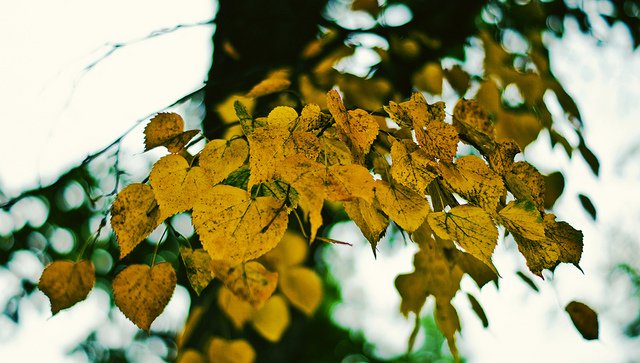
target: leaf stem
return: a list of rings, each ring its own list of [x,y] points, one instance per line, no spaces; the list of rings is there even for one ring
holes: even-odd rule
[[[160,244],[165,235],[166,235],[168,229],[167,226],[163,232],[163,233],[156,244],[153,255],[151,265],[152,268],[155,264],[155,262],[157,254],[159,247]],[[164,225],[166,226],[166,224]]]

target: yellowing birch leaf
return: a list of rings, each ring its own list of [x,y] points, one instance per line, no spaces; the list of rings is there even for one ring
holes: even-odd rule
[[[375,256],[377,243],[384,235],[389,224],[389,219],[382,214],[378,210],[373,204],[369,203],[362,199],[358,198],[350,202],[344,202],[343,204],[344,208],[348,215],[355,223],[359,228],[371,245]]]
[[[288,128],[292,126],[295,121],[298,117],[297,112],[293,108],[285,106],[278,106],[271,111],[268,116],[267,120],[269,129],[275,127],[282,128]]]
[[[201,193],[208,185],[205,178],[204,171],[199,167],[190,167],[186,159],[179,155],[171,154],[163,157],[154,164],[149,176],[149,181],[160,209],[160,220],[163,220],[172,215],[191,209],[195,201]]]
[[[545,227],[540,213],[532,202],[524,200],[526,201],[511,201],[507,206],[500,210],[499,214],[502,224],[511,232],[516,233],[529,240],[541,240],[545,238]]]
[[[229,318],[236,329],[240,330],[251,318],[255,312],[255,308],[251,306],[248,302],[238,297],[223,285],[218,292],[218,305],[225,315]]]
[[[206,363],[205,357],[201,355],[198,351],[191,349],[187,349],[187,350],[181,353],[178,358],[177,362],[180,363]]]
[[[427,219],[429,224],[435,233],[441,238],[455,240],[459,246],[472,255],[477,258],[495,271],[495,267],[490,259],[497,244],[498,232],[496,226],[488,214],[480,208],[468,205],[462,205],[453,208],[448,212],[442,212],[430,213]]]
[[[244,190],[226,185],[217,185],[208,191],[194,206],[192,216],[193,223],[205,250],[209,253],[213,260],[222,260],[231,265],[257,258],[275,247],[282,237],[287,227],[288,215],[281,202],[272,197],[258,197],[254,199]]]
[[[271,342],[278,342],[288,326],[290,322],[289,310],[285,301],[280,295],[274,295],[266,302],[262,308],[255,313],[252,319],[252,325],[257,332],[266,339]]]
[[[490,153],[495,146],[494,135],[494,128],[487,114],[479,105],[476,101],[471,100],[461,99],[454,108],[453,121],[453,126],[457,128],[461,139],[466,142],[472,145],[486,155]]]
[[[120,249],[120,259],[124,258],[162,222],[160,218],[160,211],[156,202],[153,190],[148,185],[139,183],[133,183],[121,190],[118,194],[111,208],[111,225],[115,232]]]
[[[327,95],[327,105],[336,122],[337,129],[348,139],[353,152],[359,159],[368,153],[372,143],[376,139],[379,129],[379,125],[371,115],[365,111],[361,110],[347,111],[340,96],[336,90],[330,90]]]
[[[454,127],[443,122],[435,121],[431,121],[422,129],[416,129],[416,138],[421,147],[427,157],[441,160],[451,162],[457,153],[457,145],[459,141],[458,133]]]
[[[216,266],[216,274],[227,288],[237,296],[248,302],[255,307],[260,307],[268,299],[269,299],[275,290],[278,280],[278,273],[268,271],[261,263],[254,261],[247,262],[231,267]]]
[[[357,198],[361,198],[371,204],[374,194],[374,181],[372,176],[366,168],[360,165],[354,164],[349,165],[335,165],[330,167],[326,183],[326,191],[328,199],[335,201],[349,201]]]
[[[572,263],[577,267],[581,257],[583,244],[583,235],[581,231],[575,229],[565,222],[555,222],[555,215],[550,214],[544,216],[545,234],[545,238],[541,240],[530,240],[514,233],[514,237],[517,243],[519,251],[522,253],[526,260],[527,265],[531,272],[541,277],[542,269],[548,269],[553,270],[560,262]]]
[[[300,116],[298,120],[297,129],[301,131],[309,131],[320,130],[329,126],[330,122],[330,116],[321,112],[321,108],[316,104],[307,104],[302,110]]]
[[[267,78],[254,86],[247,94],[246,97],[255,98],[279,92],[289,88],[291,83],[288,79],[280,78]]]
[[[422,224],[430,210],[428,202],[425,197],[402,185],[390,185],[383,181],[378,180],[375,184],[375,194],[382,210],[388,216],[402,228],[409,232],[414,232]]]
[[[193,249],[185,247],[180,247],[180,254],[186,269],[186,272],[189,282],[198,296],[209,284],[215,277],[213,263],[208,253],[202,249]]]
[[[590,307],[583,303],[575,301],[571,301],[565,308],[565,310],[569,315],[574,325],[585,340],[593,340],[599,338],[599,326],[597,313],[590,308]]]
[[[204,171],[209,183],[212,185],[218,184],[242,166],[249,156],[249,147],[246,141],[241,138],[236,138],[231,140],[212,140],[207,143],[201,152],[199,159],[199,165]]]
[[[455,341],[455,332],[460,330],[460,324],[458,315],[456,310],[449,301],[443,302],[436,300],[435,317],[436,323],[447,340],[448,345],[455,361],[458,361],[458,353]]]
[[[448,189],[459,194],[469,201],[481,207],[490,214],[495,214],[497,208],[501,199],[506,196],[506,191],[501,177],[488,167],[484,161],[477,156],[469,155],[458,159],[455,164],[438,164],[439,170]]]
[[[279,271],[285,270],[289,267],[300,264],[305,260],[307,253],[307,246],[308,242],[299,234],[291,232],[288,230],[282,239],[276,247],[263,256],[263,259],[267,265],[272,267],[274,270]]]
[[[435,170],[435,162],[429,159],[423,150],[417,148],[417,146],[411,140],[403,140],[392,143],[391,152],[392,163],[391,168],[391,174],[395,181],[413,190],[419,194],[423,194],[429,184],[437,176],[431,171]]]
[[[515,162],[510,170],[504,177],[507,185],[512,194],[518,199],[531,201],[535,205],[539,212],[543,213],[545,209],[545,184],[544,177],[531,165],[523,161]]]
[[[335,127],[331,127],[324,132],[319,139],[321,151],[319,156],[318,161],[326,165],[348,165],[354,163],[354,159],[350,149],[337,135]]]
[[[500,175],[504,176],[513,168],[514,164],[514,156],[521,152],[521,151],[517,144],[512,140],[506,140],[496,144],[494,149],[488,156],[488,160],[489,164],[494,171]]]
[[[296,155],[285,160],[280,171],[279,178],[288,183],[296,190],[300,197],[300,206],[309,217],[310,227],[310,241],[314,240],[318,229],[322,224],[322,219],[321,212],[324,200],[326,196],[324,182],[326,173],[326,169],[322,164],[312,161],[301,155]]]
[[[85,299],[95,284],[95,271],[92,262],[88,260],[83,260],[78,262],[66,261],[54,261],[45,268],[39,280],[38,288],[50,299],[51,305],[51,310],[53,315],[64,309],[68,308]]]
[[[501,112],[498,120],[496,124],[496,139],[513,139],[519,146],[522,150],[537,138],[539,133],[542,129],[542,126],[534,114],[527,112],[522,113],[510,112]]]
[[[175,113],[158,113],[149,123],[145,128],[144,132],[145,136],[145,152],[159,146],[163,146],[167,147],[168,151],[172,153],[176,153],[183,149],[184,147],[199,131],[195,130],[184,131],[184,121],[181,116]]]
[[[469,87],[470,83],[470,78],[469,74],[464,71],[459,65],[455,65],[450,69],[444,69],[444,75],[449,83],[452,87],[461,97],[465,94]]]
[[[294,131],[284,144],[284,148],[283,152],[285,157],[291,156],[297,154],[303,155],[311,160],[315,160],[318,156],[320,152],[320,142],[316,135],[312,133],[304,131]]]
[[[444,76],[443,71],[439,63],[431,62],[426,64],[414,75],[412,79],[413,83],[418,89],[423,90],[431,94],[436,95],[440,95],[442,92],[442,85]]]
[[[129,265],[115,277],[112,284],[115,303],[125,316],[140,328],[148,332],[152,323],[162,312],[169,301],[174,291],[176,284],[176,274],[170,263],[164,262],[153,266],[151,268],[147,265]]]
[[[253,185],[273,179],[276,172],[285,158],[284,149],[283,145],[290,136],[289,130],[285,127],[261,127],[254,130],[248,137],[250,148],[250,165],[251,173],[248,186],[250,189]]]
[[[252,363],[255,361],[256,353],[250,344],[246,341],[242,339],[230,340],[214,337],[210,342],[208,350],[209,363]]]
[[[279,282],[280,286],[280,290],[287,298],[292,305],[300,310],[308,316],[311,316],[319,306],[323,295],[322,281],[315,271],[305,267],[293,267],[285,270],[281,273]]]

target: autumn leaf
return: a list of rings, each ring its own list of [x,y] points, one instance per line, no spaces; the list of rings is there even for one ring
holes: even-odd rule
[[[225,185],[217,185],[209,190],[194,206],[192,216],[194,227],[199,235],[204,248],[210,255],[213,260],[222,260],[231,265],[257,258],[275,247],[283,235],[287,228],[288,215],[281,202],[272,197],[260,197],[252,198],[245,190]]]
[[[444,76],[443,71],[439,63],[434,62],[427,63],[413,75],[412,80],[413,84],[419,89],[434,95],[440,95],[442,92],[443,80]]]
[[[375,184],[375,194],[378,201],[383,212],[388,216],[402,228],[409,232],[413,232],[422,224],[430,210],[429,205],[425,197],[408,188],[401,185],[391,184],[378,180]]]
[[[432,121],[427,123],[424,127],[415,129],[417,140],[425,154],[428,158],[441,160],[451,162],[456,155],[458,142],[459,142],[458,133],[454,127],[446,123],[438,121]]]
[[[230,340],[223,339],[215,336],[210,342],[208,350],[209,363],[253,363],[256,357],[256,353],[252,347],[247,341],[242,339]]]
[[[350,149],[341,139],[337,134],[335,127],[331,127],[324,132],[320,137],[320,153],[318,159],[318,161],[326,165],[350,165],[355,161]]]
[[[495,147],[488,156],[488,161],[491,168],[498,174],[504,176],[514,168],[514,156],[521,152],[521,151],[517,144],[512,140],[505,140],[495,144]]]
[[[224,314],[229,318],[236,329],[240,330],[251,318],[255,312],[255,308],[248,302],[238,297],[227,288],[223,286],[218,290],[218,305]]]
[[[540,240],[545,238],[545,227],[540,213],[532,202],[528,201],[520,201],[516,200],[511,202],[499,212],[501,222],[511,233],[516,233],[525,238],[531,240]]]
[[[325,183],[327,198],[333,201],[348,201],[359,198],[371,203],[374,195],[374,180],[368,169],[360,165],[354,164],[349,165],[336,165],[329,167],[327,178]]]
[[[196,199],[201,195],[201,191],[205,189],[208,185],[205,178],[204,171],[199,167],[191,167],[185,158],[179,155],[171,154],[163,157],[154,164],[149,176],[149,181],[160,209],[160,221],[175,214],[191,209]]]
[[[429,159],[426,154],[422,149],[418,149],[416,144],[409,140],[404,140],[400,141],[394,141],[391,148],[391,157],[392,159],[391,172],[392,177],[399,183],[413,190],[419,194],[423,194],[429,184],[437,176],[431,171],[435,170],[435,162]]]
[[[460,66],[456,64],[452,68],[448,69],[444,69],[444,75],[447,80],[452,87],[461,97],[465,94],[469,87],[470,83],[470,78],[469,74],[464,71]]]
[[[281,291],[293,306],[300,310],[308,316],[311,316],[319,306],[323,295],[322,281],[315,271],[305,267],[300,266],[287,269],[281,273],[279,282]]]
[[[435,233],[442,239],[451,239],[455,240],[457,244],[470,254],[477,258],[495,271],[495,267],[492,262],[491,257],[497,244],[498,232],[494,223],[488,214],[480,208],[469,205],[462,205],[453,208],[448,212],[442,212],[430,213],[427,219],[429,224]]]
[[[120,249],[120,259],[125,257],[161,223],[160,212],[154,193],[149,185],[138,183],[133,183],[121,190],[118,194],[111,208],[111,225],[115,232]]]
[[[481,305],[475,297],[469,293],[466,293],[467,297],[471,305],[472,309],[476,314],[481,321],[484,328],[486,328],[489,326],[489,322],[485,312]]]
[[[487,155],[495,148],[494,133],[494,128],[487,114],[476,101],[472,100],[461,99],[454,107],[453,121],[452,123],[457,129],[462,140],[474,146],[484,154]]]
[[[215,272],[225,286],[237,296],[248,302],[254,307],[260,307],[272,295],[276,288],[278,280],[278,273],[268,271],[261,263],[254,261],[246,262],[238,265],[229,267],[225,267],[221,265],[216,265]]]
[[[184,121],[181,116],[175,113],[158,113],[149,123],[145,128],[144,132],[145,136],[145,152],[159,146],[163,146],[167,147],[168,151],[172,153],[176,153],[183,149],[185,146],[199,131],[195,130],[184,131]]]
[[[185,351],[181,352],[177,360],[178,363],[206,363],[204,356],[203,356],[197,351],[193,349],[188,349]]]
[[[213,263],[208,253],[202,249],[193,249],[186,247],[180,247],[180,254],[186,269],[187,276],[190,284],[198,296],[209,284],[215,277]]]
[[[255,330],[266,339],[271,342],[278,342],[288,326],[290,322],[289,310],[285,301],[280,295],[274,295],[265,303],[263,307],[254,314],[251,322]]]
[[[455,332],[460,330],[460,321],[456,310],[450,302],[450,301],[440,303],[436,298],[435,318],[437,325],[447,340],[449,348],[455,360],[458,361],[458,353],[455,341]]]
[[[113,280],[113,291],[115,303],[125,316],[140,328],[146,331],[149,331],[151,324],[162,312],[169,301],[174,291],[176,284],[176,273],[170,263],[164,262],[150,267],[147,265],[136,264],[128,266],[117,275]]]
[[[529,270],[540,277],[543,269],[553,269],[561,262],[571,263],[578,267],[579,262],[582,254],[583,241],[583,235],[581,231],[575,229],[565,222],[557,222],[554,215],[550,214],[544,216],[545,238],[540,240],[528,240],[514,232],[514,237],[517,243],[519,250],[525,258]]]
[[[212,140],[207,143],[201,152],[199,158],[199,165],[205,172],[207,179],[211,186],[218,184],[229,176],[243,165],[249,156],[249,147],[246,141],[241,138],[237,138],[230,140]]]
[[[330,116],[321,112],[320,106],[313,104],[308,104],[304,106],[301,112],[298,120],[296,129],[300,131],[315,131],[319,130],[324,129],[330,125]]]
[[[247,94],[246,97],[256,98],[286,90],[291,84],[290,80],[283,78],[267,78],[254,86]]]
[[[349,142],[356,157],[360,159],[369,152],[371,145],[376,138],[379,130],[379,125],[371,115],[363,110],[353,110],[346,111],[339,94],[336,90],[331,90],[327,95],[327,105],[336,122],[336,126]]]
[[[446,164],[442,163],[438,164],[438,170],[443,178],[444,183],[450,190],[459,194],[469,201],[481,207],[490,214],[495,214],[501,199],[506,196],[506,190],[501,177],[488,167],[484,161],[476,156],[470,155],[458,158],[455,164]]]
[[[289,230],[287,231],[277,246],[262,257],[263,261],[274,270],[279,271],[285,270],[290,267],[301,264],[306,258],[308,248],[307,246],[308,242],[301,236]]]
[[[350,202],[344,202],[343,205],[346,212],[359,228],[365,237],[371,244],[374,255],[376,254],[376,249],[377,243],[384,235],[389,224],[389,219],[385,216],[372,204],[360,198],[358,198]]]
[[[545,207],[545,183],[544,178],[531,164],[521,161],[514,163],[511,169],[504,177],[507,186],[512,194],[518,199],[531,201],[536,207],[540,213],[544,213]]]
[[[64,309],[68,308],[85,299],[95,284],[95,270],[92,262],[88,260],[83,260],[78,262],[66,261],[54,261],[45,268],[39,280],[38,288],[50,299],[51,305],[51,310],[53,315]]]
[[[599,338],[599,326],[597,313],[590,308],[590,307],[583,303],[575,301],[571,301],[565,308],[565,310],[569,315],[574,325],[585,340],[593,340]]]

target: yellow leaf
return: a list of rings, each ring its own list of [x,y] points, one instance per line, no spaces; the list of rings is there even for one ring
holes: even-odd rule
[[[237,296],[242,299],[248,302],[255,307],[260,307],[274,293],[278,280],[278,273],[268,271],[261,263],[254,261],[249,262],[230,267],[226,267],[221,265],[216,265],[216,274],[227,288]]]
[[[545,227],[540,213],[532,202],[524,200],[526,201],[512,201],[498,213],[502,223],[511,233],[516,233],[525,238],[531,240],[541,240],[545,238]]]
[[[377,243],[384,235],[389,224],[389,219],[379,212],[377,208],[373,205],[360,198],[356,198],[355,200],[343,203],[344,208],[348,215],[355,223],[359,228],[371,245],[375,256],[376,250]]]
[[[412,79],[414,85],[419,89],[427,92],[434,95],[440,95],[442,92],[443,75],[444,77],[443,71],[439,63],[431,62],[424,65],[419,71],[415,73]]]
[[[347,73],[339,73],[337,80],[337,85],[344,94],[346,99],[353,105],[368,110],[375,110],[380,109],[388,98],[392,90],[392,85],[386,78],[372,77],[367,79]]]
[[[323,295],[322,281],[315,271],[305,267],[292,267],[282,272],[280,276],[280,290],[287,298],[292,305],[300,310],[307,315],[311,316],[319,306]]]
[[[495,214],[500,202],[506,195],[506,191],[501,177],[488,167],[484,161],[476,156],[470,155],[458,158],[455,164],[449,164],[439,163],[438,168],[445,184],[450,190],[459,194],[469,201],[481,207],[490,214]]]
[[[464,71],[459,65],[455,65],[450,69],[445,69],[444,74],[447,80],[452,87],[461,97],[465,94],[469,87],[470,83],[470,78],[469,74]]]
[[[149,123],[145,128],[144,132],[145,136],[145,151],[152,149],[159,146],[166,146],[169,152],[176,153],[183,149],[186,144],[200,131],[196,130],[191,130],[183,132],[184,126],[184,122],[181,116],[175,113],[158,113]]]
[[[214,337],[211,341],[208,351],[209,363],[253,363],[257,354],[249,343],[242,339],[230,340]]]
[[[481,82],[480,87],[475,97],[479,105],[480,105],[491,115],[495,116],[502,112],[502,108],[501,93],[495,81],[489,78]]]
[[[514,156],[521,152],[521,151],[517,144],[512,140],[506,140],[495,144],[495,148],[492,152],[488,154],[488,162],[492,169],[497,173],[502,176],[510,172],[514,165]]]
[[[440,303],[442,302],[436,300],[435,318],[438,326],[447,340],[449,348],[455,360],[458,361],[458,353],[455,341],[455,332],[460,330],[460,324],[457,312],[449,301]]]
[[[275,248],[263,256],[263,260],[276,271],[280,271],[292,266],[300,264],[305,260],[308,248],[306,240],[300,235],[287,230],[283,238]]]
[[[151,324],[162,312],[169,301],[174,291],[176,284],[176,274],[170,263],[164,262],[153,266],[151,268],[147,265],[129,265],[114,278],[112,284],[115,303],[128,319],[145,331],[149,331]]]
[[[262,308],[255,313],[252,319],[252,324],[255,330],[266,339],[271,342],[278,342],[288,326],[290,322],[289,310],[285,301],[280,295],[274,295],[266,302]]]
[[[241,138],[236,138],[231,140],[212,140],[207,143],[201,152],[199,159],[199,165],[204,171],[209,183],[213,186],[221,182],[244,164],[249,155],[249,147],[246,141]]]
[[[375,194],[378,201],[383,212],[387,215],[402,228],[409,232],[413,232],[422,224],[430,210],[428,202],[425,197],[402,185],[387,184],[386,182],[378,180],[376,184]]]
[[[248,302],[238,297],[225,287],[223,285],[218,292],[218,305],[225,315],[229,318],[236,329],[240,330],[244,325],[247,322],[251,319],[255,310]]]
[[[320,142],[317,136],[312,133],[304,131],[294,131],[291,135],[285,142],[283,146],[283,151],[284,157],[300,154],[311,160],[315,160],[318,156],[320,152]]]
[[[51,310],[53,315],[64,309],[68,308],[85,299],[95,284],[95,271],[92,262],[88,260],[83,260],[78,262],[66,261],[54,261],[45,268],[40,278],[38,286],[43,293],[49,297],[51,304]]]
[[[318,229],[322,224],[322,219],[321,212],[326,194],[324,182],[326,173],[326,170],[324,166],[301,155],[296,155],[285,160],[280,171],[279,178],[288,183],[296,190],[300,197],[300,206],[309,217],[310,227],[310,241],[314,240]]]
[[[331,90],[327,95],[327,105],[336,122],[337,129],[347,138],[353,152],[359,159],[368,153],[372,143],[376,139],[379,129],[379,125],[371,115],[365,111],[361,110],[346,111],[339,94],[336,90]]]
[[[149,181],[160,209],[160,221],[175,214],[191,209],[195,201],[201,193],[208,185],[205,178],[204,171],[199,167],[191,167],[185,158],[179,155],[171,154],[163,157],[154,164],[149,176]]]
[[[197,351],[192,349],[187,349],[187,350],[181,353],[178,358],[177,362],[180,363],[206,363],[206,361],[204,357]]]
[[[153,190],[147,184],[135,183],[129,185],[119,192],[111,208],[111,225],[115,232],[120,248],[120,259],[124,258],[162,222],[160,218],[160,211],[156,202]]]
[[[590,308],[590,307],[583,303],[575,301],[571,301],[565,308],[565,310],[569,315],[575,327],[586,340],[593,340],[599,338],[599,326],[597,313]]]
[[[271,111],[268,116],[267,121],[267,126],[271,128],[275,127],[280,128],[288,128],[293,125],[298,116],[297,112],[293,108],[285,106],[278,106]]]
[[[349,201],[356,198],[360,198],[370,203],[372,202],[374,194],[374,180],[368,169],[360,165],[354,164],[349,165],[335,165],[330,167],[326,183],[327,193],[327,198],[333,201]]]
[[[454,108],[453,121],[453,126],[457,128],[461,139],[466,142],[472,145],[486,155],[490,153],[495,146],[494,135],[494,128],[487,114],[479,105],[476,101],[472,100],[460,99]]]
[[[522,113],[510,112],[501,112],[496,123],[496,139],[512,139],[517,142],[517,143],[522,150],[537,138],[539,133],[542,129],[542,126],[537,118],[533,114],[526,112]]]
[[[199,295],[209,284],[213,280],[215,276],[214,274],[213,263],[208,253],[202,249],[193,249],[185,247],[180,247],[180,254],[186,269],[187,276],[190,283],[197,295]]]
[[[427,218],[429,224],[435,233],[442,239],[452,239],[456,241],[459,246],[472,255],[477,258],[495,271],[495,267],[490,259],[497,244],[498,232],[494,223],[488,214],[480,208],[468,205],[462,205],[453,208],[448,212],[438,212],[429,214]]]
[[[216,107],[216,111],[224,123],[232,123],[238,121],[238,116],[237,116],[234,104],[237,102],[241,103],[250,113],[253,109],[256,101],[253,99],[241,96],[242,95],[230,95],[227,99],[220,103]]]
[[[418,126],[415,130],[416,135],[416,139],[427,157],[438,159],[444,161],[451,162],[456,155],[458,142],[459,142],[458,133],[454,127],[443,122],[437,121],[430,121],[423,128]]]
[[[510,170],[505,176],[505,180],[508,187],[512,194],[518,199],[531,201],[537,208],[539,212],[543,213],[545,209],[545,187],[544,178],[533,166],[528,163],[523,161],[520,161],[513,164],[512,168]]]
[[[391,148],[391,155],[392,161],[391,170],[391,174],[395,181],[405,186],[422,195],[429,184],[436,176],[433,172],[435,169],[436,163],[428,158],[423,150],[417,149],[417,145],[410,140],[394,141]]]
[[[331,127],[324,132],[319,139],[321,147],[321,152],[319,156],[318,161],[326,165],[348,165],[354,163],[354,159],[350,149],[337,135],[335,127]]]
[[[301,74],[299,77],[299,89],[305,104],[316,104],[322,109],[326,109],[326,98],[324,90],[319,89],[317,85],[311,79],[309,75],[305,74]],[[308,45],[312,46],[320,43],[312,42]],[[321,47],[316,47],[315,49],[321,50]],[[311,51],[315,51],[312,48]]]
[[[247,93],[246,97],[255,98],[279,92],[288,88],[292,84],[288,79],[280,78],[267,78],[256,85]]]
[[[213,260],[222,260],[231,265],[257,258],[275,247],[283,235],[287,227],[288,215],[281,202],[272,197],[260,197],[252,198],[245,190],[225,185],[217,185],[209,190],[194,206],[192,216],[193,224],[200,238],[204,248],[210,255]]]
[[[536,241],[527,239],[519,235],[514,233],[514,237],[518,245],[518,249],[522,253],[526,260],[527,265],[531,272],[541,277],[542,269],[553,269],[561,262],[571,263],[577,266],[581,258],[583,243],[583,235],[581,231],[575,229],[565,222],[555,222],[555,215],[549,214],[544,216],[545,234],[546,238]]]
[[[315,104],[307,104],[302,110],[297,125],[297,129],[303,131],[309,131],[320,130],[326,127],[330,124],[330,116],[321,112],[321,108]]]

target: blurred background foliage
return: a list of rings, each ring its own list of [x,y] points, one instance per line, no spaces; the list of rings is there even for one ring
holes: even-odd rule
[[[477,99],[492,116],[500,136],[513,138],[523,150],[544,130],[549,132],[551,145],[563,148],[569,157],[580,154],[597,176],[600,163],[583,139],[580,110],[550,69],[546,36],[562,37],[567,22],[575,21],[583,32],[598,38],[597,27],[620,24],[627,28],[636,49],[640,43],[640,2],[636,0],[591,1],[533,0],[452,1],[404,0],[303,0],[241,1],[221,0],[217,5],[211,69],[205,87],[167,107],[182,108],[191,122],[200,120],[206,139],[226,137],[236,132],[235,114],[229,112],[234,99],[245,100],[254,115],[263,116],[276,105],[288,105],[300,109],[303,104],[316,103],[325,109],[324,93],[337,85],[343,93],[347,107],[358,107],[376,113],[390,101],[401,102],[415,90],[423,91],[430,102],[453,96]],[[64,174],[54,184],[29,191],[10,199],[0,192],[0,264],[18,283],[10,297],[0,303],[5,328],[20,323],[19,302],[36,292],[41,269],[52,260],[76,258],[80,253],[93,260],[98,278],[96,287],[110,293],[110,281],[122,268],[116,242],[110,227],[104,224],[116,192],[129,183],[142,181],[153,163],[131,166],[121,155],[121,138]],[[170,235],[159,252],[160,259],[171,262],[178,272],[178,283],[190,291],[190,312],[200,309],[206,317],[187,324],[190,338],[176,343],[176,332],[153,330],[150,335],[139,332],[134,339],[143,344],[161,344],[160,358],[171,361],[178,358],[178,348],[204,350],[211,335],[248,339],[257,351],[257,362],[379,362],[363,337],[348,332],[331,320],[331,307],[341,300],[340,291],[317,250],[328,247],[313,245],[305,264],[316,268],[324,278],[325,298],[319,311],[310,319],[292,310],[292,323],[278,344],[268,343],[249,328],[236,332],[215,302],[219,284],[212,284],[198,297],[190,288],[180,259],[176,237]],[[443,338],[429,315],[421,321],[427,337],[419,350],[386,362],[450,361]],[[125,362],[134,360],[129,348],[111,346],[93,332],[76,350],[96,362]],[[244,97],[252,87],[268,77],[283,77],[292,82],[288,90],[254,100]],[[550,208],[563,192],[564,180],[561,170],[547,175],[546,208]],[[640,300],[640,265],[625,263],[612,267],[612,273],[627,276],[635,290],[634,297]],[[159,235],[152,234],[145,245],[136,249],[124,262],[148,263]],[[170,222],[178,232],[190,239],[194,234],[188,216],[177,215]],[[595,220],[597,210],[586,195],[580,195],[580,202]],[[640,314],[626,329],[628,336],[640,336]],[[341,220],[345,215],[327,215],[328,226]],[[562,117],[554,117],[548,108],[560,106]],[[94,238],[96,242],[86,250],[82,246]]]

